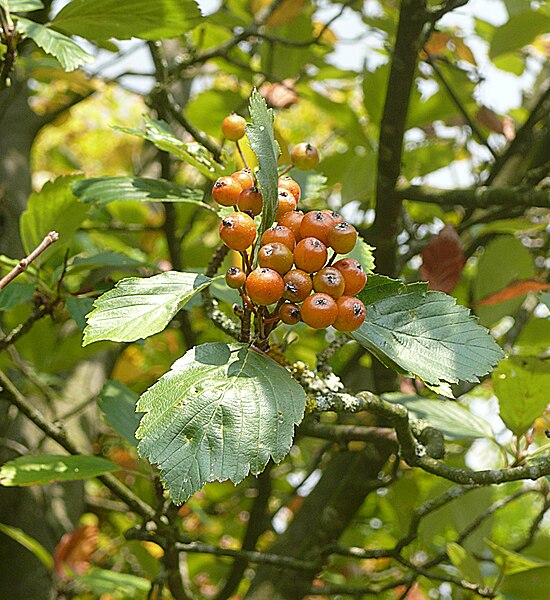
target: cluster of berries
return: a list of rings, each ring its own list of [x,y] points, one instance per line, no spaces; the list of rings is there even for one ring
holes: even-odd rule
[[[221,206],[233,206],[236,211],[222,219],[219,229],[221,239],[230,248],[239,252],[242,257],[242,267],[231,267],[226,274],[226,281],[229,287],[239,290],[244,303],[256,314],[260,313],[271,330],[279,321],[292,325],[302,321],[313,328],[320,329],[332,326],[341,331],[354,331],[363,323],[366,313],[364,305],[355,295],[364,288],[367,276],[357,260],[347,257],[335,261],[338,254],[347,254],[354,248],[357,240],[357,231],[337,213],[329,210],[311,211],[305,214],[297,209],[301,193],[300,185],[290,177],[281,176],[278,181],[278,208],[274,225],[263,233],[257,256],[257,268],[253,268],[257,231],[253,217],[261,213],[263,206],[262,195],[250,170],[244,169],[216,181],[212,190],[213,197]],[[313,169],[319,160],[317,150],[308,144],[300,144],[291,151],[293,165],[305,170]],[[226,138],[236,140],[236,124],[241,123],[244,136],[244,118],[231,115],[224,120],[223,132]],[[263,307],[276,304],[272,313],[266,313]],[[329,259],[329,249],[334,250]]]

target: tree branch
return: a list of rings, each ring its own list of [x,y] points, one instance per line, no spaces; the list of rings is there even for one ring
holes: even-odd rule
[[[0,281],[0,290],[6,287],[10,282],[27,269],[30,264],[52,244],[59,239],[59,234],[55,231],[51,231],[45,236],[43,240],[28,256],[24,258],[4,277]]]
[[[457,205],[474,208],[487,208],[491,206],[503,206],[513,208],[520,206],[525,207],[535,207],[550,208],[550,189],[531,189],[523,186],[513,187],[489,187],[483,186],[472,188],[447,190],[422,186],[408,186],[397,190],[397,195],[403,200],[438,204],[442,206],[452,206]]]

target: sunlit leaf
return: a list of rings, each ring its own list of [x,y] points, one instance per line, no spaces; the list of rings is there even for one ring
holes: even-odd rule
[[[500,416],[508,428],[517,435],[522,435],[531,427],[536,418],[542,415],[546,407],[550,402],[548,391],[550,387],[550,364],[546,361],[533,357],[511,356],[502,361],[492,375],[494,390],[499,400],[500,410]]]
[[[41,48],[47,53],[53,55],[59,62],[66,71],[71,71],[87,63],[92,63],[95,59],[70,38],[48,27],[22,17],[18,17],[16,23],[17,32],[31,39]]]
[[[179,310],[195,295],[207,287],[213,280],[200,274],[169,271],[147,278],[128,278],[119,281],[113,289],[99,297],[94,304],[94,309],[87,317],[87,326],[84,332],[83,346],[100,340],[108,340],[120,342],[131,341],[148,337],[163,330]]]
[[[487,545],[490,547],[495,557],[495,559],[506,575],[510,575],[520,573],[531,570],[550,566],[550,562],[539,559],[540,558],[526,556],[499,546],[490,540],[486,540]]]
[[[447,544],[446,549],[447,555],[452,563],[463,577],[468,581],[482,585],[484,581],[479,564],[467,550],[459,544],[451,542]]]
[[[170,371],[139,398],[137,410],[145,413],[136,435],[141,440],[138,449],[140,454],[159,466],[162,477],[175,503],[181,503],[208,482],[230,480],[236,485],[250,473],[257,474],[262,472],[271,456],[278,463],[290,450],[295,426],[302,420],[305,406],[305,393],[289,372],[271,359],[247,346],[210,343],[195,347],[174,363]]]
[[[45,6],[41,0],[0,0],[0,5],[9,7],[10,12],[29,12],[42,9]]]
[[[14,486],[42,485],[57,481],[70,481],[86,479],[114,471],[120,468],[108,461],[99,457],[83,455],[68,456],[58,455],[41,455],[37,456],[25,455],[5,463],[0,469],[0,484],[7,487]]]

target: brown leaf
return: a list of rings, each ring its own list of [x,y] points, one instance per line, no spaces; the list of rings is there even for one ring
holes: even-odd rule
[[[492,131],[500,134],[504,134],[504,127],[502,119],[492,110],[485,106],[481,106],[477,112],[475,116],[476,120],[483,125]]]
[[[298,99],[294,86],[294,80],[290,79],[286,79],[281,83],[276,83],[272,84],[266,81],[260,88],[260,93],[269,105],[275,108],[287,108],[297,103]]]
[[[443,32],[433,31],[428,40],[424,46],[424,51],[421,52],[421,57],[425,60],[428,54],[433,57],[441,55],[445,50],[448,43],[450,39],[450,35]]]
[[[275,28],[289,23],[302,13],[307,0],[283,0],[281,4],[273,13],[266,22],[266,26]],[[258,16],[272,4],[271,0],[252,0],[250,5],[251,11],[254,16]]]
[[[489,306],[494,305],[525,295],[530,292],[535,292],[550,289],[550,284],[533,279],[514,281],[505,288],[486,297],[474,303],[473,306]]]
[[[64,579],[69,579],[73,573],[78,574],[85,573],[90,567],[89,560],[97,547],[99,531],[96,526],[83,526],[70,533],[65,534],[57,545],[54,552],[54,564],[57,575]]]
[[[452,35],[452,41],[454,45],[455,49],[456,56],[460,59],[470,63],[470,64],[475,65],[477,64],[474,56],[470,48],[463,40],[463,39]]]
[[[460,239],[453,225],[446,225],[425,247],[422,252],[423,263],[419,271],[421,279],[429,282],[429,289],[449,293],[454,289],[460,278],[466,259],[462,249]]]

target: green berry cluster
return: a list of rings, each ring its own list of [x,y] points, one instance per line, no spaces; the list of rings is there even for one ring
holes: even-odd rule
[[[299,185],[292,177],[282,176],[278,178],[278,209],[273,226],[264,232],[259,244],[255,247],[257,231],[253,217],[261,213],[263,206],[262,195],[250,170],[242,169],[229,176],[221,177],[213,184],[212,196],[221,206],[233,206],[236,211],[222,219],[219,228],[220,237],[227,246],[241,254],[241,266],[228,269],[225,278],[228,286],[239,290],[244,305],[263,321],[262,331],[267,335],[280,322],[291,325],[302,321],[314,329],[322,329],[332,326],[341,331],[354,331],[363,323],[366,313],[364,304],[356,296],[365,286],[367,276],[359,262],[352,258],[344,257],[336,261],[337,255],[347,255],[356,245],[358,231],[336,212],[328,210],[317,210],[304,213],[297,208],[302,193]],[[320,159],[317,150],[308,143],[297,144],[291,152],[293,166],[306,170],[314,169]],[[238,142],[245,132],[245,120],[237,115],[230,115],[223,120],[222,131],[227,139]],[[271,305],[276,305],[271,312],[266,309]]]

